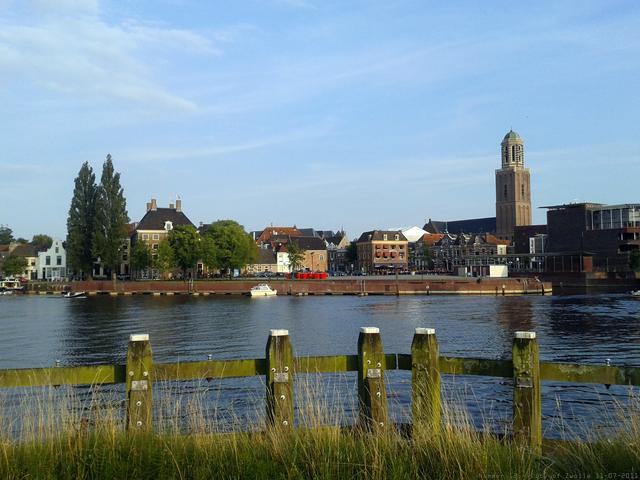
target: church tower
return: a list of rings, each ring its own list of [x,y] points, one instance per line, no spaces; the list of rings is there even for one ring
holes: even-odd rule
[[[496,222],[497,236],[501,239],[513,241],[514,226],[530,225],[532,216],[531,209],[530,180],[530,170],[524,166],[524,145],[520,136],[511,129],[505,136],[501,144],[502,168],[496,170]]]

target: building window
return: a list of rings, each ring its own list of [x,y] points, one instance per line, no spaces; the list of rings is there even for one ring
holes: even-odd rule
[[[507,197],[507,186],[505,183],[504,188],[504,198],[506,201]]]
[[[61,264],[62,266],[62,258],[59,254],[56,259],[56,265],[60,266]]]
[[[397,234],[395,234],[395,237],[394,237],[396,241],[399,240],[399,235]]]
[[[128,260],[128,256],[125,252],[122,256],[122,260],[125,261],[127,261]]]
[[[153,250],[158,250],[159,246],[159,244],[153,244],[152,246]]]
[[[524,184],[521,184],[521,196],[523,200],[525,199],[525,195]]]
[[[387,234],[383,234],[383,240],[386,241],[387,241],[388,238]]]
[[[159,234],[153,234],[152,237],[153,240],[159,240]]]
[[[169,231],[173,229],[173,226],[171,221],[166,221],[165,223],[165,227],[164,227],[166,231]]]
[[[51,258],[50,256],[46,256],[45,263],[47,265],[51,265]]]
[[[56,246],[55,248],[55,252],[56,254],[59,253],[59,247]]]
[[[149,234],[143,233],[141,237],[142,237],[142,240],[148,240],[149,238]]]

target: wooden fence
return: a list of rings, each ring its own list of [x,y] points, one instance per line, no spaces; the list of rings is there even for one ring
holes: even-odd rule
[[[152,427],[152,385],[154,381],[179,381],[264,375],[266,380],[267,421],[273,426],[286,429],[293,427],[294,399],[294,378],[297,373],[357,372],[359,406],[358,423],[364,428],[374,431],[387,428],[389,424],[384,376],[386,370],[398,369],[412,371],[412,419],[414,426],[419,425],[437,432],[440,426],[441,401],[440,374],[492,376],[513,379],[513,435],[515,440],[537,449],[542,444],[541,380],[552,381],[640,386],[640,368],[603,365],[585,365],[539,361],[539,351],[535,332],[515,332],[511,360],[491,360],[440,356],[435,330],[430,328],[416,328],[410,354],[385,354],[378,328],[364,326],[360,331],[356,355],[294,357],[292,345],[287,330],[271,330],[266,347],[266,357],[258,359],[217,360],[177,363],[154,363],[149,336],[145,334],[130,336],[126,364],[30,369],[14,369],[0,370],[0,388],[29,387],[59,385],[88,385],[125,383],[126,401],[126,426],[129,431],[150,431]]]

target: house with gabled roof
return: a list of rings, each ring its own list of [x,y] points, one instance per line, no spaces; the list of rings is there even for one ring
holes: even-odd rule
[[[161,241],[166,238],[169,232],[177,226],[183,226],[187,225],[195,227],[182,210],[182,204],[180,199],[176,200],[175,204],[169,204],[169,208],[158,208],[156,198],[147,203],[147,211],[136,227],[132,238],[134,243],[141,240],[147,243],[153,251],[157,250]]]

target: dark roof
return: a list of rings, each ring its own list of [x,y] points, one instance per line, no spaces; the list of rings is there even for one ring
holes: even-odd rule
[[[171,221],[173,226],[190,225],[195,227],[182,211],[178,211],[171,208],[158,208],[155,210],[149,210],[143,217],[137,227],[137,230],[164,230],[166,221]]]
[[[423,229],[430,233],[452,233],[456,234],[461,233],[496,233],[496,217],[487,217],[485,218],[479,218],[454,221],[431,221],[424,225]]]
[[[325,241],[329,243],[333,243],[334,245],[338,245],[346,235],[340,231],[337,235],[333,235],[325,237],[324,236]]]
[[[13,250],[12,255],[16,256],[29,257],[36,257],[37,255],[36,249],[32,245],[28,244],[20,244]]]
[[[326,250],[326,246],[325,242],[321,238],[315,237],[308,237],[305,236],[301,237],[294,238],[290,241],[297,243],[299,247],[305,250]]]
[[[387,241],[395,241],[395,235],[399,235],[399,241],[408,241],[404,235],[401,231],[385,230],[374,230],[362,233],[357,242],[380,241],[385,241],[384,236],[386,233],[387,237]]]
[[[258,251],[257,259],[254,264],[276,264],[277,262],[276,257],[276,253],[271,249],[260,248]]]

